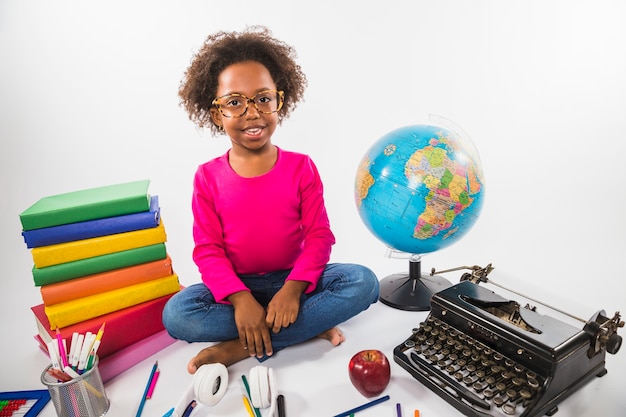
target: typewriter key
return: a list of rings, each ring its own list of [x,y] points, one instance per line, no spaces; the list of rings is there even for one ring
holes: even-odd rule
[[[496,406],[500,407],[504,404],[505,404],[507,400],[505,397],[499,396],[493,398],[493,401]]]
[[[520,397],[525,400],[532,398],[532,392],[526,389],[521,389],[519,393]]]
[[[511,400],[513,400],[517,397],[518,393],[516,390],[512,389],[507,389],[505,393],[507,397]]]
[[[519,387],[523,385],[525,381],[522,378],[516,377],[512,379],[513,386],[514,385],[518,387]]]
[[[486,389],[484,389],[483,394],[485,398],[489,399],[495,396],[495,392],[492,390],[488,388]]]
[[[516,411],[516,405],[514,404],[507,403],[502,406],[502,410],[505,414],[510,415],[515,415]]]
[[[486,384],[484,382],[480,382],[478,381],[473,383],[472,387],[475,391],[480,392],[484,389],[486,388]]]

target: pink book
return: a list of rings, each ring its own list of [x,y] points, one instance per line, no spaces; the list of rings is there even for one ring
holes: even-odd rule
[[[163,330],[113,354],[103,359],[99,365],[99,369],[103,382],[106,382],[133,366],[173,344],[177,340],[168,335],[167,330]]]

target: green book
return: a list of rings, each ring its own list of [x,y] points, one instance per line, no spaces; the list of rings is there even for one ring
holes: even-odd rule
[[[34,280],[36,286],[41,286],[94,274],[111,270],[163,259],[167,256],[165,244],[161,243],[159,244],[151,245],[109,254],[79,260],[55,265],[42,268],[33,267],[32,273]]]
[[[79,222],[148,211],[150,207],[150,197],[148,193],[149,180],[136,181],[87,189],[66,193],[44,197],[25,210],[19,215],[23,230],[25,231]]]

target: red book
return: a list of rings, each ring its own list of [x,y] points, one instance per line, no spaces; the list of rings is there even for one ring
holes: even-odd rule
[[[70,341],[74,332],[81,334],[92,333],[97,333],[103,323],[106,323],[105,330],[97,355],[102,359],[149,336],[164,330],[162,319],[162,313],[164,305],[173,293],[159,298],[65,327],[59,329],[63,338]],[[44,304],[30,307],[34,314],[39,335],[46,344],[56,337],[56,329],[52,331],[44,309]]]

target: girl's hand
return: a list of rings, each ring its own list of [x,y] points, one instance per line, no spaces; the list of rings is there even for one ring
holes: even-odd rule
[[[264,319],[265,315],[265,310],[249,292],[245,291],[241,291],[228,297],[229,301],[233,304],[234,310],[235,321],[238,331],[240,341],[243,347],[249,351],[250,356],[256,356],[260,358],[266,355],[271,356],[273,353],[269,329]]]
[[[274,296],[268,305],[265,321],[268,328],[271,328],[274,333],[278,333],[281,329],[286,327],[295,322],[298,316],[300,304],[300,297],[309,284],[308,282],[292,280],[287,280],[284,285]]]

